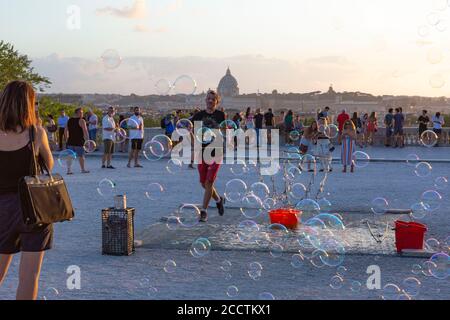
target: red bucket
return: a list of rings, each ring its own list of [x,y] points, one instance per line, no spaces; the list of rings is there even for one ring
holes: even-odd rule
[[[397,252],[400,254],[403,249],[410,249],[423,250],[425,233],[427,232],[427,227],[422,224],[414,222],[410,222],[396,221],[395,234],[396,240],[396,244]]]
[[[298,226],[299,220],[302,212],[298,210],[290,209],[277,209],[269,212],[269,216],[272,224],[280,224],[285,226],[286,228],[291,229],[296,229]]]

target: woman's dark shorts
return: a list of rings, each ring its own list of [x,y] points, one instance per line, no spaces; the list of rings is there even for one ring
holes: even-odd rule
[[[53,240],[53,225],[48,225],[40,227],[34,227],[26,226],[23,221],[19,198],[18,194],[11,193],[9,194],[0,194],[0,254],[14,254],[20,252],[39,252],[51,249]]]

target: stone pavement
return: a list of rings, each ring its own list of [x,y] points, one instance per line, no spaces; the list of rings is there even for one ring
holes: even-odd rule
[[[42,273],[40,296],[50,299],[230,299],[227,293],[229,286],[237,286],[238,293],[230,298],[241,299],[257,299],[261,292],[270,292],[278,299],[380,299],[381,291],[367,289],[365,285],[367,279],[366,268],[371,265],[380,265],[383,285],[391,282],[401,286],[404,279],[414,276],[421,281],[420,294],[414,299],[450,299],[448,280],[439,280],[422,274],[412,274],[413,265],[423,263],[426,259],[399,257],[394,250],[393,230],[389,230],[384,242],[378,245],[370,235],[363,221],[368,220],[383,230],[381,222],[409,218],[405,216],[387,215],[377,219],[370,211],[371,201],[378,197],[386,197],[391,208],[404,209],[419,201],[422,192],[434,188],[434,178],[450,175],[450,164],[442,162],[432,163],[433,169],[429,178],[418,178],[413,169],[404,162],[374,162],[352,174],[342,174],[340,165],[336,163],[326,185],[325,195],[332,204],[332,212],[342,216],[347,230],[340,235],[346,242],[343,265],[347,269],[341,289],[330,288],[330,280],[337,271],[336,267],[315,267],[307,261],[296,268],[291,265],[292,257],[299,249],[297,240],[300,233],[289,232],[284,252],[274,258],[267,245],[259,244],[244,245],[236,240],[236,226],[245,219],[239,211],[239,206],[229,206],[225,217],[218,217],[214,208],[210,209],[210,220],[207,225],[170,231],[166,226],[165,217],[172,215],[182,203],[201,203],[202,191],[198,184],[197,172],[184,167],[179,175],[171,175],[166,170],[166,160],[151,162],[145,161],[143,170],[126,168],[126,161],[118,156],[115,162],[117,170],[101,170],[98,157],[89,156],[86,163],[92,174],[82,175],[76,166],[74,176],[65,177],[76,209],[76,218],[73,222],[55,225],[55,248],[47,253]],[[101,209],[113,205],[112,197],[102,198],[97,191],[98,182],[105,178],[114,180],[118,194],[127,194],[129,205],[136,208],[136,237],[145,243],[132,257],[101,256]],[[443,199],[438,210],[421,221],[429,227],[427,238],[436,238],[442,242],[449,234],[450,187],[440,191]],[[382,148],[364,149],[372,158],[403,159],[409,154],[417,154],[423,159],[450,159],[450,150],[445,148],[412,148],[386,150]],[[13,299],[16,284],[19,258],[15,257],[9,275],[0,290],[0,299]],[[225,165],[221,170],[217,185],[219,192],[223,193],[227,182],[234,178],[241,178],[249,185],[259,180],[256,175],[234,176]],[[66,268],[72,265],[80,266],[82,274],[82,289],[70,291],[66,286]],[[194,258],[189,251],[192,242],[199,237],[207,237],[211,243],[211,252],[202,258]],[[149,201],[145,195],[148,183],[159,182],[166,190],[157,201]],[[250,262],[259,262],[263,268],[261,276],[254,280],[247,274]],[[264,214],[255,221],[263,228],[269,225],[268,215]],[[361,290],[352,291],[350,287],[354,280],[362,284]],[[174,260],[176,267],[164,270],[168,260]],[[223,260],[231,261],[231,267],[223,268]],[[301,178],[305,184],[310,178],[305,174]],[[281,188],[281,182],[277,181],[277,189]],[[303,249],[307,257],[312,253]],[[270,180],[265,177],[267,184],[271,187]],[[59,293],[55,294],[52,288],[56,288]],[[54,171],[64,171],[61,167]]]

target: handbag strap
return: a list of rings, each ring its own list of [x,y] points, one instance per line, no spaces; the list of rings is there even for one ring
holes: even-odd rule
[[[35,126],[31,126],[29,130],[29,135],[32,153],[32,169],[34,170],[32,173],[33,176],[37,176],[39,175],[38,162],[39,155],[36,155],[35,138],[36,134],[36,130]],[[39,166],[44,170],[45,170],[52,180],[52,175],[45,162],[46,161],[39,161]]]

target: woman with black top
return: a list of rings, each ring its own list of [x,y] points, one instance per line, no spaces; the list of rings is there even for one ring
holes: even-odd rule
[[[35,93],[31,85],[23,81],[13,81],[6,86],[0,96],[0,169],[0,220],[0,286],[8,271],[13,255],[22,252],[19,270],[19,281],[16,298],[20,300],[32,300],[37,298],[39,278],[45,251],[50,249],[52,245],[53,231],[52,225],[46,225],[39,227],[29,227],[24,224],[21,210],[21,206],[18,194],[18,182],[22,177],[31,175],[33,157],[39,155],[51,171],[54,163],[49,146],[46,132],[44,128],[36,125],[37,121],[34,108],[35,102]],[[30,140],[30,130],[35,127],[35,156],[32,152]]]
[[[84,156],[85,152],[84,147],[85,141],[89,140],[88,130],[87,127],[86,122],[83,117],[83,112],[82,108],[75,109],[75,116],[69,119],[65,131],[65,135],[67,138],[67,149],[72,150],[76,155],[79,161],[80,167],[82,173],[90,173],[85,168],[85,158]],[[71,169],[72,163],[72,159],[68,157],[67,166],[67,174],[72,175],[73,173]]]

